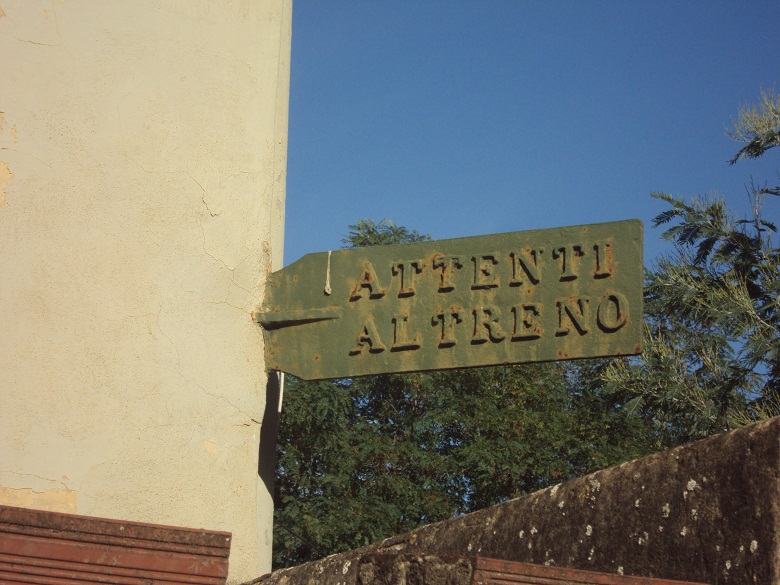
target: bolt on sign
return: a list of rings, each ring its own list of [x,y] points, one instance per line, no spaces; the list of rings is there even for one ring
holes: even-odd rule
[[[642,303],[643,278],[642,223],[638,219],[614,222],[397,245],[366,247],[310,254],[269,276],[264,303],[255,316],[265,333],[267,367],[308,380],[607,356],[633,355],[641,352],[643,308]]]

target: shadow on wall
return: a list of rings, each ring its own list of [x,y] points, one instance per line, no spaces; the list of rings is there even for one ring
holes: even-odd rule
[[[258,474],[270,494],[274,493],[276,462],[276,445],[280,416],[279,409],[280,387],[279,381],[281,373],[276,372],[269,372],[267,379],[265,408],[260,431],[260,443],[258,459]]]

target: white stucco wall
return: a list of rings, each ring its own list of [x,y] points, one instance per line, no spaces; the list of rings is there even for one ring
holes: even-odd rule
[[[266,271],[281,267],[284,210],[291,6],[286,0],[40,0],[0,0],[0,447],[0,503],[115,518],[233,532],[230,581],[248,580],[270,569],[272,498],[258,474],[258,454],[266,395],[262,337],[250,314],[261,299]]]

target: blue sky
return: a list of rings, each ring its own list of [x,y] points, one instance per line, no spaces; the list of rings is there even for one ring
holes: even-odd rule
[[[645,221],[645,259],[647,264],[665,248],[650,220],[667,207],[648,195],[655,190],[686,196],[721,193],[740,216],[749,212],[745,186],[752,178],[777,182],[777,153],[771,150],[763,159],[727,165],[739,146],[724,134],[740,105],[758,98],[761,87],[780,91],[780,45],[777,35],[780,1],[723,2],[491,1],[379,1],[295,0],[293,13],[285,265],[305,254],[339,248],[349,226],[359,219],[390,220],[438,239],[635,218]],[[765,218],[780,221],[780,201],[766,201]]]

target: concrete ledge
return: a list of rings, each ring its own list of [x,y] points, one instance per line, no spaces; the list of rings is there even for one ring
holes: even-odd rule
[[[476,555],[522,562],[638,576],[701,582],[713,585],[780,585],[780,548],[778,544],[780,497],[778,470],[780,466],[780,417],[589,475],[468,515],[421,528],[365,548],[341,554],[269,575],[258,581],[264,585],[351,582],[348,577],[366,554],[379,552],[468,557]]]

